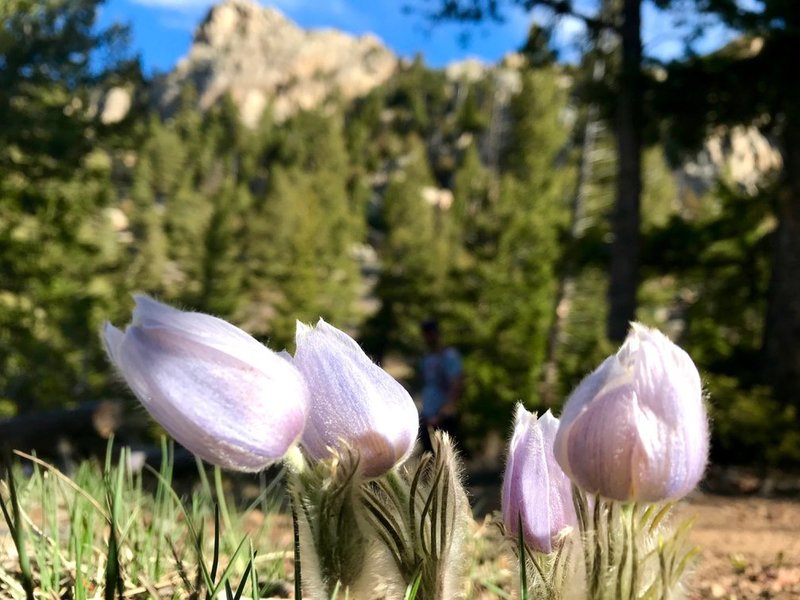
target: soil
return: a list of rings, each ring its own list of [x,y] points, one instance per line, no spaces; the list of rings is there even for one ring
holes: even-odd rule
[[[718,598],[729,600],[760,599],[800,599],[800,499],[777,499],[761,497],[737,497],[699,494],[692,497],[680,510],[686,516],[694,515],[696,519],[691,539],[700,549],[700,555],[689,583],[687,597],[693,599]]]
[[[800,478],[783,473],[764,477],[751,472],[729,469],[713,469],[703,486],[706,492],[695,492],[678,506],[675,515],[677,519],[691,517],[695,518],[690,540],[700,549],[692,573],[687,577],[686,598],[693,600],[708,599],[741,600],[761,599],[800,600]],[[499,509],[499,482],[488,476],[483,482],[478,475],[478,484],[470,487],[471,501],[483,515]],[[495,594],[477,594],[480,599],[497,598]]]

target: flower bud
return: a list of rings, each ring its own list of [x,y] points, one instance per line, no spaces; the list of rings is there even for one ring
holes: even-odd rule
[[[682,497],[694,488],[702,477],[706,465],[709,445],[709,432],[699,373],[689,356],[660,332],[634,323],[627,339],[616,355],[609,357],[575,389],[565,405],[555,445],[558,462],[571,478],[584,490],[617,500],[654,502]]]
[[[528,547],[541,553],[550,553],[564,530],[575,525],[576,517],[572,497],[570,481],[555,460],[553,446],[559,422],[549,411],[539,418],[519,404],[516,413],[514,430],[509,449],[502,491],[502,512],[505,528],[510,535],[517,536],[520,521],[523,529],[523,539]]]
[[[381,368],[370,360],[356,342],[346,334],[320,319],[315,328],[298,323],[296,337],[296,351],[293,362],[305,378],[310,390],[310,414],[301,442],[312,457],[318,460],[330,456],[333,450],[353,449],[359,452],[362,471],[366,477],[377,477],[405,460],[412,451],[418,432],[418,414],[412,399],[406,390]]]
[[[110,324],[105,324],[102,335],[109,357],[148,412],[182,445],[208,462],[236,470],[257,471],[280,459],[302,433],[308,409],[308,394],[305,384],[296,368],[240,329],[220,319],[204,314],[181,311],[142,295],[136,295],[132,321],[124,333]]]

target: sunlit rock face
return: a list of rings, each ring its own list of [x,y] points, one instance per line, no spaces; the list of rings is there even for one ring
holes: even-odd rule
[[[198,108],[205,110],[213,106],[227,91],[239,109],[243,122],[251,127],[257,124],[265,108],[270,104],[275,120],[283,120],[298,110],[317,108],[334,94],[350,99],[363,95],[384,82],[394,73],[398,65],[398,58],[373,35],[355,37],[336,30],[303,30],[274,8],[265,8],[249,0],[227,0],[211,8],[206,18],[197,28],[192,46],[173,71],[160,81],[156,95],[161,108],[167,111],[174,109],[183,83],[193,82],[198,92]]]
[[[698,195],[704,193],[715,185],[719,178],[751,195],[756,194],[765,181],[779,173],[783,163],[781,155],[777,147],[754,126],[736,126],[729,128],[719,127],[709,135],[702,148],[693,159],[686,162],[678,173],[679,183],[691,189]]]
[[[114,86],[107,91],[102,100],[100,107],[99,120],[105,125],[111,125],[122,121],[128,114],[131,108],[133,98],[131,90],[121,86]]]

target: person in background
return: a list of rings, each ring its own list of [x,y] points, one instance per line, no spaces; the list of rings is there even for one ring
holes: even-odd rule
[[[420,361],[419,370],[422,386],[422,399],[420,439],[424,451],[432,451],[430,434],[432,429],[438,429],[446,432],[455,438],[457,436],[459,403],[463,392],[464,378],[461,356],[455,348],[442,345],[438,322],[433,319],[427,319],[421,323],[421,330],[427,349]]]

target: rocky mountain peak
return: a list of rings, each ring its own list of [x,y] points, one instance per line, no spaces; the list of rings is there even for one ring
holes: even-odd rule
[[[355,37],[336,30],[304,30],[274,8],[265,8],[250,0],[226,0],[212,8],[197,29],[189,52],[161,82],[157,94],[159,104],[166,110],[175,103],[183,83],[192,82],[197,89],[200,109],[205,110],[214,104],[224,93],[229,93],[239,108],[245,125],[254,126],[269,103],[276,119],[283,120],[298,110],[316,108],[335,93],[349,99],[365,94],[388,79],[396,70],[399,60],[377,37],[370,35]]]
[[[269,31],[289,33],[299,37],[303,31],[289,20],[279,11],[271,7],[262,7],[251,0],[226,0],[221,3],[212,7],[205,18],[198,26],[195,32],[193,43],[197,45],[205,45],[215,48],[225,48],[237,40],[243,40],[253,37],[258,37]]]

